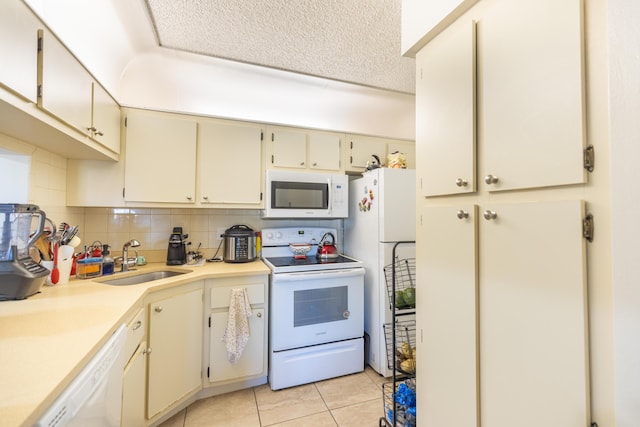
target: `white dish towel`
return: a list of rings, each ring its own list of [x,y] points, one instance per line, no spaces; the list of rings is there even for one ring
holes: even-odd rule
[[[250,335],[249,318],[252,314],[252,312],[248,296],[245,288],[233,288],[231,293],[227,323],[222,339],[225,343],[228,354],[228,359],[230,363],[234,364],[238,362],[248,341]]]

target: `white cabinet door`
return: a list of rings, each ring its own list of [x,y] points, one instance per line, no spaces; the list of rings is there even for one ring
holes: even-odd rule
[[[263,181],[262,129],[257,126],[224,124],[220,123],[200,122],[198,128],[198,164],[200,188],[200,203],[227,205],[245,205],[260,208],[262,203]]]
[[[121,426],[125,427],[132,426],[141,426],[145,425],[145,414],[144,410],[145,406],[146,376],[146,359],[147,355],[146,346],[146,340],[140,343],[135,353],[124,369],[123,380],[122,407],[122,415]]]
[[[197,289],[188,292],[153,302],[149,306],[149,346],[151,350],[148,360],[148,379],[147,418],[150,419],[189,393],[198,390],[201,386],[202,349],[203,331],[203,308],[202,289]]]
[[[111,97],[102,86],[94,81],[93,88],[92,133],[91,134],[92,138],[115,153],[120,153],[120,126],[121,118],[119,105]]]
[[[266,344],[265,335],[265,308],[255,308],[252,315],[249,319],[250,327],[250,337],[239,361],[235,364],[229,363],[226,347],[223,339],[228,317],[228,311],[217,312],[211,314],[210,359],[210,366],[209,381],[214,382],[237,379],[261,374],[267,370],[264,365]]]
[[[341,140],[340,135],[335,134],[314,132],[309,134],[309,168],[314,169],[340,171],[341,167]]]
[[[77,60],[53,34],[45,29],[43,37],[42,82],[41,107],[84,134],[89,135],[91,124],[92,98],[92,90],[93,80],[91,76]]]
[[[423,196],[434,196],[474,192],[476,188],[476,145],[475,68],[475,23],[466,20],[454,24],[424,47],[416,56],[417,71],[416,84],[416,154],[418,166],[418,185]]]
[[[590,421],[586,275],[586,244],[582,235],[583,203],[579,201],[546,202],[488,205],[481,207],[481,216],[495,214],[495,219],[479,219],[479,296],[481,425],[496,427],[588,426]],[[455,275],[447,285],[456,285]]]
[[[0,68],[0,84],[13,90],[34,103],[37,101],[37,82],[38,30],[41,26],[39,21],[23,3],[18,1],[0,1],[0,54],[3,64]]]
[[[127,116],[125,155],[125,201],[150,202],[195,203],[196,134],[196,122],[190,118],[179,118],[167,114],[137,110],[130,110]]]
[[[500,2],[488,11],[478,24],[479,88],[482,151],[479,172],[483,182],[487,176],[497,177],[497,183],[485,184],[488,191],[494,191],[584,183],[588,179],[583,164],[583,150],[586,140],[583,57],[582,0],[524,0]]]
[[[377,155],[381,162],[385,164],[387,152],[387,142],[382,139],[369,137],[348,135],[347,138],[349,145],[349,161],[347,166],[348,170],[361,172],[365,170],[367,164],[375,162],[373,155]]]
[[[283,130],[275,130],[271,133],[272,147],[272,157],[271,162],[274,167],[281,167],[303,169],[307,168],[307,136],[305,132],[299,132]]]
[[[417,277],[421,285],[416,297],[418,334],[417,347],[417,381],[420,385],[417,397],[421,425],[440,426],[475,427],[479,425],[479,398],[478,343],[477,232],[477,208],[472,205],[426,207],[421,214],[421,223],[417,228],[418,238]]]

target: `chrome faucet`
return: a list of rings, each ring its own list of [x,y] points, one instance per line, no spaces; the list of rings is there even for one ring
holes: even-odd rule
[[[140,246],[140,242],[135,239],[132,239],[124,244],[122,252],[123,252],[123,259],[121,269],[122,272],[129,271],[128,258],[128,251],[129,247],[136,247]]]

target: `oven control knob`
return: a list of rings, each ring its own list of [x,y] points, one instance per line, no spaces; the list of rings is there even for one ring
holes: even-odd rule
[[[278,240],[282,238],[282,234],[281,232],[277,232],[276,235],[276,239],[278,239]]]
[[[343,313],[343,318],[348,319],[350,315],[350,311],[349,310],[345,310]]]

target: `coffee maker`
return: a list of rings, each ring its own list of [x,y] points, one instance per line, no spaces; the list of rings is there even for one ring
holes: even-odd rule
[[[182,227],[174,227],[169,239],[168,247],[167,260],[166,265],[182,265],[186,264],[187,253],[186,248],[186,239],[188,238],[188,234],[183,234],[183,230]]]
[[[29,249],[43,232],[46,215],[38,206],[29,204],[0,204],[0,220],[2,224],[0,228],[0,300],[13,300],[24,299],[38,292],[49,274],[49,270],[33,260],[29,253]],[[32,232],[33,219],[37,219],[37,224]]]

